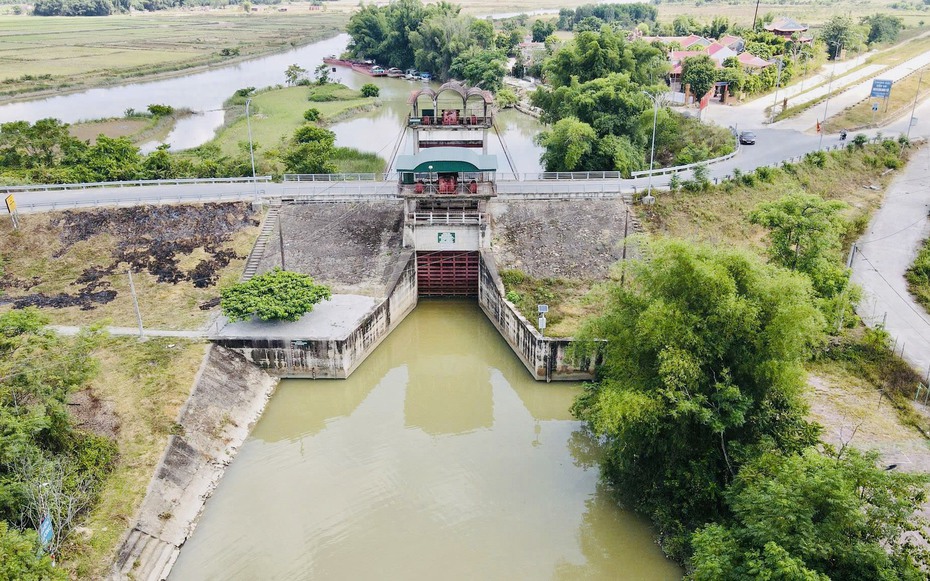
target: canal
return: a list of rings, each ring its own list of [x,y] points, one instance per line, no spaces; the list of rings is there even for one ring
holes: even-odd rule
[[[681,579],[682,570],[664,558],[647,523],[618,507],[598,480],[597,446],[568,411],[580,385],[535,382],[473,301],[423,301],[348,380],[284,380],[208,503],[196,530],[182,549],[170,580],[196,579]]]
[[[165,141],[175,150],[189,149],[210,141],[223,123],[225,112],[222,104],[238,89],[249,86],[262,88],[285,83],[285,68],[295,63],[312,72],[325,56],[341,54],[347,47],[349,35],[345,33],[281,53],[165,79],[142,82],[133,82],[40,99],[21,101],[0,105],[0,122],[24,120],[32,122],[51,116],[71,124],[79,121],[123,116],[128,108],[143,111],[152,103],[191,109],[195,114],[179,120]],[[378,84],[383,106],[354,119],[334,124],[330,129],[336,133],[336,144],[378,154],[386,160],[391,154],[399,132],[405,127],[410,108],[406,101],[411,91],[420,87],[423,83],[389,78],[375,78],[337,66],[334,78],[356,90],[369,81]],[[542,128],[537,120],[514,111],[504,111],[498,118],[498,129],[513,157],[516,173],[541,172],[539,159],[542,150],[532,139]],[[496,134],[489,137],[489,153],[498,155],[500,172],[511,172]],[[403,142],[398,153],[412,153],[412,144]],[[152,142],[142,145],[143,152],[153,151],[159,143]]]

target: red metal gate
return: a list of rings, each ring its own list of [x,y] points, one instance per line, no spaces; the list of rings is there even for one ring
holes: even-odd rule
[[[417,259],[418,295],[423,296],[477,296],[478,292],[479,261],[478,252],[458,251],[437,251],[433,252],[417,252]]]

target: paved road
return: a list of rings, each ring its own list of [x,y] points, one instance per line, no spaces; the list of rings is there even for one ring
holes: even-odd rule
[[[930,211],[930,148],[924,148],[893,181],[887,192],[882,206],[874,216],[867,231],[857,243],[858,251],[853,264],[852,280],[863,287],[864,296],[858,308],[859,315],[872,327],[884,321],[885,327],[896,341],[898,350],[904,349],[904,358],[917,369],[926,372],[930,366],[930,318],[908,293],[904,273],[913,261],[921,242],[930,235],[930,222],[927,218]]]
[[[863,100],[868,98],[871,92],[872,78],[870,78],[830,98],[827,113],[828,117],[840,112],[846,108],[851,107]],[[817,121],[823,119],[824,113],[824,104],[820,104],[794,117],[775,123],[774,127],[785,129],[808,130],[815,127]],[[930,64],[930,50],[917,56],[899,65],[880,73],[877,77],[895,82],[901,79],[914,71]]]

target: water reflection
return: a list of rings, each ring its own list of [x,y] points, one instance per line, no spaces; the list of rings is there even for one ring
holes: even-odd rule
[[[171,579],[304,579],[313,577],[343,579],[526,579],[587,577],[597,579],[662,579],[680,577],[680,571],[661,556],[646,525],[620,510],[597,488],[598,475],[589,458],[575,459],[572,451],[596,448],[567,413],[578,386],[535,383],[473,302],[424,302],[347,381],[284,381],[208,504],[196,533],[185,545]]]

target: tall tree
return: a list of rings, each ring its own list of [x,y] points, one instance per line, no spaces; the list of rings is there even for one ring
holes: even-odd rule
[[[692,93],[696,99],[699,99],[709,92],[714,85],[717,73],[716,70],[716,63],[709,55],[697,55],[699,56],[688,57],[684,59],[682,67],[682,85],[689,85]]]
[[[547,171],[572,171],[584,167],[586,163],[586,159],[592,155],[596,138],[596,133],[589,125],[573,117],[568,117],[558,121],[551,130],[540,132],[536,137],[536,142],[545,148],[540,160]]]
[[[820,36],[826,44],[830,60],[836,59],[843,48],[852,49],[857,42],[856,34],[853,28],[853,22],[849,17],[837,14],[828,20],[821,29]]]
[[[815,444],[818,430],[804,419],[805,407],[799,393],[803,386],[803,362],[821,338],[822,316],[813,305],[810,284],[803,276],[763,263],[748,253],[710,248],[680,241],[654,241],[644,248],[644,259],[633,264],[625,285],[614,284],[604,314],[586,325],[580,337],[606,339],[598,382],[589,386],[573,408],[605,441],[604,474],[628,505],[649,514],[658,527],[666,552],[680,559],[687,555],[690,531],[725,514],[723,492],[743,464],[771,449],[793,452]]]

